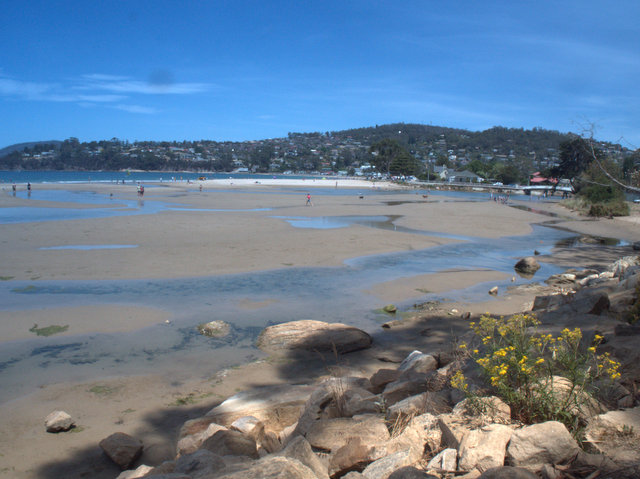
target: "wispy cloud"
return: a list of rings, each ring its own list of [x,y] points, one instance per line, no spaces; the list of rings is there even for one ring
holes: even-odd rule
[[[167,94],[180,95],[200,93],[211,89],[212,85],[205,83],[180,83],[174,82],[170,74],[163,72],[154,72],[150,77],[148,81],[142,81],[130,78],[99,74],[84,75],[82,84],[78,88],[85,90],[97,90],[124,93],[153,94]]]
[[[148,80],[144,81],[125,76],[96,73],[83,75],[78,78],[69,79],[64,83],[54,83],[25,81],[12,78],[5,74],[0,73],[0,99],[4,98],[16,100],[75,103],[80,106],[99,106],[108,107],[132,113],[143,114],[154,114],[160,111],[156,108],[135,103],[135,97],[151,95],[190,95],[202,93],[211,89],[212,85],[204,83],[192,82],[175,83],[170,74],[162,71],[158,71],[151,74]]]
[[[116,109],[132,113],[143,114],[153,114],[158,113],[159,110],[155,109],[155,108],[136,105],[119,104],[114,106]]]

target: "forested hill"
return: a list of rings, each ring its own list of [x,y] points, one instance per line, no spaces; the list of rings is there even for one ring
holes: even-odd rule
[[[110,170],[131,169],[169,171],[231,171],[236,170],[256,172],[345,172],[352,173],[373,159],[370,147],[382,140],[391,140],[401,146],[414,163],[416,175],[442,164],[455,169],[470,168],[477,172],[485,172],[484,177],[496,177],[497,173],[510,171],[512,176],[525,178],[533,172],[553,166],[558,160],[558,146],[572,135],[539,128],[530,130],[496,127],[480,132],[428,125],[398,123],[371,127],[329,132],[301,133],[288,133],[288,137],[241,142],[223,142],[206,140],[188,141],[139,141],[132,143],[115,138],[100,141],[82,142],[73,137],[61,142],[44,142],[16,145],[2,149],[10,153],[0,156],[0,169],[31,169]],[[600,147],[614,157],[622,157],[629,152],[618,145],[600,143]]]

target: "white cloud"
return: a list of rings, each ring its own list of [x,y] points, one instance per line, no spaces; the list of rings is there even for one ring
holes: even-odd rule
[[[154,108],[137,105],[118,104],[113,107],[116,109],[132,113],[145,114],[154,114],[158,112],[158,110]]]

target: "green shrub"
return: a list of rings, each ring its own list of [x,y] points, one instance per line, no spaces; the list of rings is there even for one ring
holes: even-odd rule
[[[619,200],[607,201],[609,202],[591,204],[588,213],[589,216],[597,217],[612,216],[629,216],[629,206],[624,200]]]

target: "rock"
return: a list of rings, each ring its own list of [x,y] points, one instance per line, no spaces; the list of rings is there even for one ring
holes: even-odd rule
[[[127,469],[142,455],[143,445],[141,441],[126,434],[121,432],[117,432],[99,442],[99,446],[111,460],[123,469]]]
[[[411,466],[419,460],[422,454],[422,452],[410,447],[409,449],[392,454],[377,460],[366,467],[362,473],[366,479],[386,479],[395,471],[405,466]]]
[[[230,333],[231,329],[230,325],[225,322],[220,320],[216,320],[198,325],[198,331],[202,334],[206,336],[217,338],[221,338],[226,336]]]
[[[438,479],[438,477],[424,472],[412,466],[405,466],[393,472],[387,479]]]
[[[421,456],[423,451],[435,452],[439,450],[442,439],[442,433],[439,426],[438,420],[433,414],[423,414],[412,418],[403,430],[399,432],[394,431],[394,437],[385,443],[376,445],[372,454],[373,459],[379,459],[388,455],[407,450],[412,447],[419,451]]]
[[[383,311],[387,313],[392,313],[392,314],[397,312],[397,308],[396,306],[392,304],[388,304],[382,308]]]
[[[268,454],[279,452],[282,448],[282,443],[278,435],[271,431],[267,431],[264,435],[261,442],[260,441],[260,445]]]
[[[341,406],[337,409],[341,416],[350,417],[361,414],[365,414],[369,413],[376,414],[380,412],[382,408],[381,397],[361,388],[355,387],[347,389],[343,394],[341,398],[337,398],[340,402]]]
[[[408,357],[404,359],[398,368],[398,370],[403,373],[413,373],[424,374],[436,370],[438,363],[436,358],[431,355],[425,354],[417,350],[412,352]]]
[[[201,449],[191,454],[180,457],[176,462],[173,472],[186,474],[195,479],[200,478],[217,473],[226,467],[226,465],[222,457],[206,449]]]
[[[430,460],[427,466],[427,469],[430,470],[434,469],[439,471],[450,472],[455,472],[457,469],[457,450],[452,448],[446,448],[440,452]]]
[[[526,469],[510,466],[502,466],[489,469],[483,472],[478,479],[538,479],[536,475]]]
[[[545,310],[555,310],[562,307],[570,302],[573,296],[573,292],[568,294],[556,294],[535,296],[532,307],[532,311]]]
[[[63,411],[58,410],[50,413],[45,419],[45,427],[47,432],[54,433],[62,432],[67,431],[76,426],[71,416],[67,413]]]
[[[588,393],[578,386],[574,387],[569,379],[559,376],[552,376],[550,385],[547,381],[544,385],[543,383],[541,394],[543,397],[547,395],[551,392],[559,403],[567,403],[566,410],[579,417],[585,422],[590,418],[606,411],[605,407]],[[573,394],[573,399],[568,399],[569,394]],[[532,393],[537,394],[535,390]]]
[[[491,295],[495,296],[497,295],[499,290],[498,287],[499,286],[494,286],[487,292]]]
[[[318,479],[311,469],[295,459],[282,456],[268,456],[258,461],[256,461],[237,470],[220,475],[213,476],[217,479]]]
[[[551,286],[560,287],[565,286],[573,286],[577,278],[575,274],[567,273],[563,273],[557,274],[551,276],[545,280],[545,283]]]
[[[400,379],[391,383],[387,384],[382,394],[386,404],[390,406],[402,400],[425,391],[428,384],[427,377],[423,376],[416,376],[416,377],[404,379]]]
[[[291,435],[305,435],[313,424],[322,417],[326,416],[325,409],[333,403],[335,403],[336,399],[342,397],[345,391],[351,388],[361,388],[371,390],[371,384],[367,378],[347,377],[341,377],[339,378],[330,378],[322,382],[312,393],[304,405],[302,413],[299,416],[296,427]]]
[[[444,447],[458,449],[465,434],[473,429],[472,421],[468,418],[464,417],[460,415],[451,413],[439,415],[437,419],[439,427],[441,431],[441,440]]]
[[[309,443],[305,438],[298,436],[291,441],[284,450],[277,455],[295,459],[313,471],[318,479],[328,479],[327,468],[317,456],[313,452]]]
[[[450,412],[451,408],[443,395],[433,392],[427,391],[427,392],[406,398],[390,406],[387,410],[387,419],[393,422],[400,416],[414,416],[429,413],[437,415],[440,414]]]
[[[377,394],[382,392],[387,384],[394,381],[398,379],[401,373],[396,369],[380,369],[371,376],[370,380],[372,387],[372,392]]]
[[[507,457],[511,465],[525,468],[538,473],[544,464],[561,464],[567,462],[577,454],[579,447],[577,443],[562,423],[555,421],[549,421],[543,423],[527,426],[513,433],[507,449]]]
[[[346,473],[354,470],[361,471],[372,461],[371,452],[372,447],[362,443],[360,437],[354,437],[349,439],[347,443],[336,451],[331,457],[329,465],[329,475],[333,477],[341,477]]]
[[[253,416],[264,423],[266,428],[275,431],[281,431],[284,427],[296,422],[306,402],[315,388],[311,386],[301,385],[276,385],[256,388],[241,392],[227,399],[207,413],[207,417],[218,424],[229,425],[240,417]]]
[[[636,251],[639,251],[640,249],[640,241],[637,241],[632,244],[632,249]]]
[[[203,442],[201,449],[206,449],[221,456],[225,456],[229,455],[236,456],[245,456],[258,459],[257,445],[255,440],[237,431],[229,430],[222,430],[217,432],[212,436]]]
[[[511,423],[511,408],[499,398],[494,396],[489,397],[481,397],[477,398],[477,402],[480,409],[479,411],[474,410],[472,401],[467,398],[459,402],[453,409],[452,413],[463,416],[481,416],[482,418],[494,423],[507,424]]]
[[[627,268],[634,266],[640,265],[640,256],[628,256],[621,258],[608,266],[606,271],[613,273],[613,277],[619,277],[623,275]]]
[[[640,451],[637,446],[640,441],[640,406],[631,409],[612,411],[593,417],[589,422],[585,432],[586,439],[592,448],[610,458],[617,463],[625,465],[640,461]]]
[[[476,468],[482,471],[490,468],[504,465],[505,452],[513,431],[507,426],[499,424],[492,424],[485,427],[467,432],[463,437],[458,450],[459,457],[458,466],[460,470],[469,471]]]
[[[593,304],[591,308],[588,312],[588,314],[599,315],[609,310],[610,304],[610,300],[608,294],[605,292],[600,292],[592,298]]]
[[[300,320],[267,327],[262,332],[257,341],[257,347],[267,352],[287,350],[328,351],[335,350],[341,354],[368,348],[372,345],[372,338],[365,332],[357,328],[339,323],[329,323],[311,320]]]
[[[253,416],[245,416],[236,420],[230,425],[230,429],[240,432],[253,439],[257,442],[261,441],[264,435],[265,427],[263,423],[260,420]]]
[[[387,441],[391,438],[383,418],[376,416],[366,415],[353,418],[345,418],[323,419],[315,422],[306,434],[306,438],[313,448],[328,452],[334,452],[348,443],[349,439],[357,437],[360,438],[362,442],[373,446]]]
[[[221,430],[227,430],[227,428],[223,426],[214,423],[210,423],[208,427],[203,431],[197,432],[181,438],[178,440],[177,447],[177,456],[179,457],[183,455],[190,454],[198,450],[205,441],[216,433]]]
[[[116,479],[138,479],[144,477],[154,469],[153,467],[149,466],[143,464],[134,470],[127,470],[122,472],[118,475]]]
[[[540,269],[540,265],[537,260],[533,257],[526,257],[521,259],[515,264],[514,269],[519,273],[527,275],[532,275]]]

